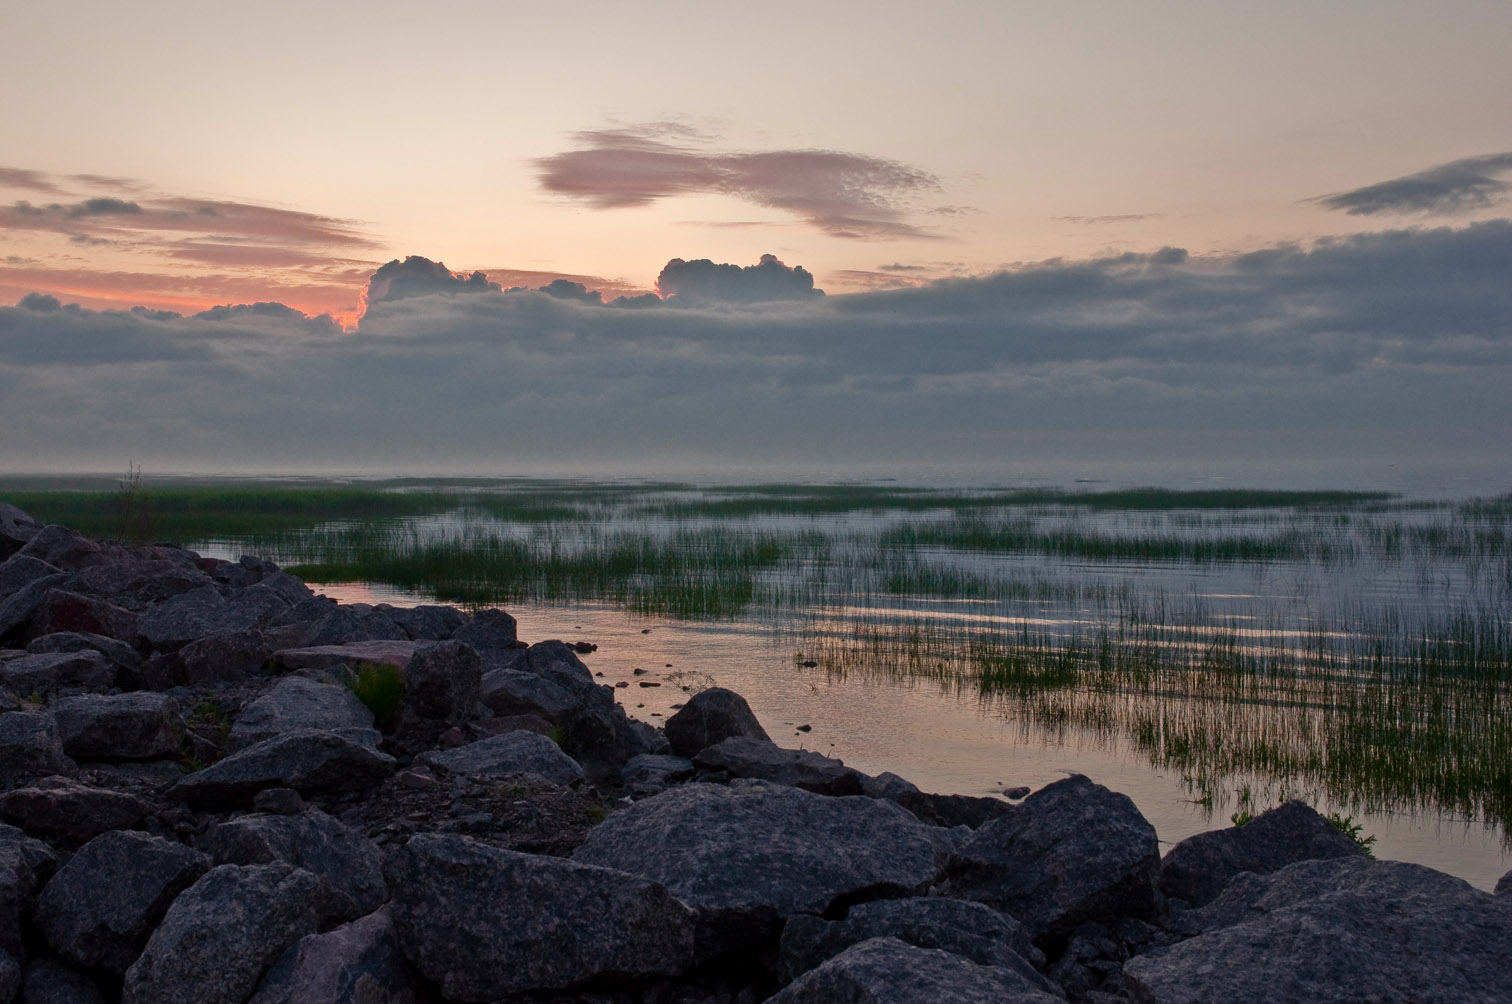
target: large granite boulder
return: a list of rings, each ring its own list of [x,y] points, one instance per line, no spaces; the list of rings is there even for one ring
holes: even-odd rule
[[[893,938],[874,938],[853,946],[791,983],[787,988],[769,999],[769,1004],[883,1004],[1064,1004],[1063,999],[1040,989],[1013,970],[977,964],[952,953],[910,945]]]
[[[227,740],[227,751],[235,752],[300,729],[312,729],[330,732],[367,745],[377,746],[382,736],[373,729],[374,715],[349,688],[291,675],[280,680],[260,696],[243,707],[231,727]]]
[[[310,646],[323,646],[383,640],[406,641],[410,639],[405,630],[382,612],[374,609],[371,604],[353,603],[334,607],[314,625],[306,643]]]
[[[724,772],[732,777],[760,779],[800,788],[824,795],[862,795],[861,775],[838,760],[812,751],[780,748],[769,740],[736,736],[723,740],[702,750],[693,757],[693,763],[703,770]]]
[[[418,835],[390,856],[389,875],[395,926],[405,953],[447,998],[474,1003],[530,990],[586,988],[610,980],[617,986],[680,974],[690,963],[693,946],[693,914],[657,883],[615,871],[551,857],[506,851],[456,835]]]
[[[177,653],[181,678],[184,684],[190,686],[212,682],[244,680],[259,674],[272,655],[272,645],[263,631],[253,626],[237,630],[217,632],[185,644]]]
[[[125,973],[122,1004],[243,1004],[251,996],[265,970],[295,941],[320,929],[327,916],[329,893],[323,881],[306,871],[284,864],[246,866],[224,865],[213,868],[173,901],[164,919],[150,937],[144,951]]]
[[[141,658],[131,644],[101,635],[84,632],[58,632],[41,636],[28,644],[25,650],[30,654],[42,654],[64,652],[97,651],[113,662],[122,673],[135,674],[141,667]]]
[[[190,642],[221,632],[251,625],[231,624],[226,599],[214,584],[207,583],[153,606],[138,617],[137,628],[141,643],[157,651],[176,652]]]
[[[146,816],[147,806],[142,800],[128,793],[90,786],[64,776],[50,776],[0,794],[0,817],[44,838],[71,844],[82,843],[108,831],[134,827]]]
[[[76,773],[75,763],[65,755],[56,723],[51,715],[24,711],[0,713],[0,789],[12,787],[29,780],[51,775],[72,775]]]
[[[1052,993],[1053,989],[1027,958],[1036,953],[1023,929],[1015,920],[981,903],[940,897],[914,897],[860,903],[851,908],[844,919],[832,921],[805,914],[790,916],[783,928],[779,949],[779,978],[786,984],[852,946],[872,938],[891,937],[917,947],[945,950],[982,965],[1014,970],[1034,986]]]
[[[442,641],[452,638],[455,632],[469,621],[467,615],[451,606],[421,605],[409,608],[398,608],[385,604],[378,604],[374,609],[402,628],[411,639],[417,641]]]
[[[565,721],[579,706],[579,697],[556,683],[532,672],[502,667],[488,671],[481,679],[480,701],[498,716],[535,715],[552,723]]]
[[[782,918],[795,913],[820,913],[849,899],[914,893],[931,881],[937,873],[936,851],[927,826],[892,804],[861,797],[826,797],[791,787],[759,781],[735,781],[729,786],[693,783],[638,802],[595,827],[573,855],[574,860],[633,873],[661,883],[700,914],[701,957],[776,937]]]
[[[22,968],[20,962],[8,952],[0,948],[0,1001],[7,1002],[11,1001],[22,985]]]
[[[1180,898],[1195,906],[1203,906],[1217,896],[1232,877],[1239,872],[1266,874],[1302,860],[1365,857],[1363,849],[1316,811],[1301,801],[1289,801],[1252,819],[1244,825],[1197,834],[1178,843],[1162,859],[1161,888],[1166,895]]]
[[[1299,862],[1267,875],[1240,872],[1211,904],[1186,918],[1204,930],[1200,935],[1131,959],[1123,971],[1135,1000],[1151,1004],[1196,1004],[1214,1001],[1245,1004],[1283,1000],[1321,1004],[1372,1001],[1413,1001],[1419,1004],[1463,1004],[1512,1000],[1512,966],[1507,965],[1512,937],[1512,901],[1476,890],[1463,881],[1418,865],[1352,857]]]
[[[0,951],[18,959],[23,958],[23,929],[30,919],[36,894],[54,873],[58,863],[57,855],[47,844],[28,836],[20,829],[0,823]]]
[[[533,775],[555,785],[568,786],[585,779],[582,767],[549,738],[528,730],[517,730],[464,745],[450,750],[425,752],[416,758],[419,763],[448,773],[492,779],[502,779],[522,775]]]
[[[0,567],[0,586],[5,589],[0,594],[0,638],[12,636],[19,640],[25,626],[40,608],[44,598],[51,589],[67,585],[73,578],[68,572],[59,571],[43,574],[41,570],[52,567],[41,561],[18,553]]]
[[[0,503],[0,562],[4,562],[26,545],[44,525],[16,506],[6,503]]]
[[[55,525],[48,525],[37,531],[16,554],[33,557],[66,571],[75,571],[106,562],[116,555],[113,551],[73,530]]]
[[[484,609],[476,612],[455,628],[449,637],[469,645],[479,653],[488,669],[503,661],[508,661],[515,652],[523,647],[517,640],[517,621],[505,611],[497,609]]]
[[[385,908],[322,934],[307,935],[288,948],[269,970],[248,1004],[420,1004],[413,968],[401,952],[389,909]]]
[[[97,985],[85,974],[54,959],[37,959],[27,964],[23,973],[21,989],[16,1004],[108,1004]],[[7,998],[0,990],[0,1001]]]
[[[36,925],[54,951],[76,965],[122,974],[136,959],[175,898],[210,868],[208,857],[181,844],[143,833],[118,831],[102,834],[83,846],[53,877],[38,899],[35,911]]]
[[[328,645],[303,646],[281,649],[273,653],[273,662],[288,670],[313,669],[327,669],[344,665],[355,670],[365,666],[391,665],[403,672],[415,653],[424,643],[406,640],[380,640]]]
[[[165,694],[137,692],[114,695],[83,695],[59,699],[49,706],[48,712],[56,724],[63,751],[71,757],[84,760],[139,760],[176,756],[180,748],[176,702]]]
[[[679,711],[668,719],[665,725],[665,733],[673,753],[690,759],[706,748],[735,736],[767,741],[769,737],[742,696],[724,688],[713,687],[693,695]]]
[[[22,694],[38,693],[49,694],[67,690],[95,692],[104,692],[116,684],[119,670],[115,663],[98,651],[83,651],[31,654],[0,662],[0,684]]]
[[[210,833],[204,846],[212,853],[216,864],[250,865],[283,862],[300,867],[323,879],[340,898],[333,912],[342,919],[354,919],[376,910],[388,897],[380,848],[362,833],[313,808],[299,815],[258,814],[243,816],[218,825]]]
[[[28,640],[59,632],[91,633],[126,642],[134,641],[137,631],[137,615],[131,611],[98,598],[59,588],[52,588],[45,593],[37,610],[28,623],[27,632]]]
[[[331,732],[300,728],[239,751],[179,781],[169,793],[197,807],[231,807],[248,804],[257,791],[275,787],[292,788],[300,792],[359,791],[374,787],[394,772],[397,763],[392,757],[364,744]]]
[[[406,701],[420,717],[463,721],[475,715],[481,687],[482,660],[474,649],[460,641],[442,641],[418,647],[403,672]]]
[[[951,828],[963,825],[973,829],[991,820],[1010,814],[1014,808],[1012,804],[1000,798],[951,794],[926,793],[907,780],[891,772],[885,772],[875,777],[860,775],[862,793],[874,798],[884,798],[897,803],[923,821],[942,827]]]
[[[1023,922],[1040,948],[1054,950],[1082,923],[1153,915],[1159,904],[1158,882],[1160,862],[1156,833],[1127,796],[1115,793],[1078,774],[1039,789],[1008,815],[982,825],[951,859],[940,891],[947,895],[984,902]]]

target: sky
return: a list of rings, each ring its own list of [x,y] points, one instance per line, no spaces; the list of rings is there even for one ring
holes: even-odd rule
[[[1496,464],[1512,447],[1512,59],[1512,5],[1489,3],[859,3],[486,5],[440,10],[383,2],[256,3],[236,6],[149,2],[9,5],[0,16],[0,458],[4,470],[364,470],[510,473],[527,467],[741,463],[1287,459],[1327,469],[1335,462]]]

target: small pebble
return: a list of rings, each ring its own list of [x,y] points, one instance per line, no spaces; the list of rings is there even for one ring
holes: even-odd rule
[[[1027,786],[1016,786],[1004,789],[1003,794],[1010,799],[1021,799],[1030,794],[1031,789]]]
[[[806,733],[812,731],[812,726],[809,724],[804,724],[797,727],[798,732]]]
[[[661,682],[641,681],[638,685],[643,688],[656,688],[661,686]]]
[[[633,675],[646,675],[649,671],[643,668],[638,667],[633,669]]]
[[[618,681],[614,684],[616,688],[628,688],[630,684],[628,681]]]

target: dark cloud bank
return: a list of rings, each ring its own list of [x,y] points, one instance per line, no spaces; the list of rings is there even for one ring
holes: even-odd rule
[[[274,303],[220,308],[189,317],[144,310],[91,312],[36,294],[0,312],[0,462],[12,469],[118,469],[130,458],[152,469],[485,470],[500,473],[540,463],[606,464],[621,472],[703,460],[882,462],[1189,459],[1488,458],[1502,455],[1512,419],[1512,221],[1496,220],[1454,229],[1388,231],[1216,260],[1192,259],[1178,249],[1092,261],[1052,261],[1010,272],[866,294],[819,296],[808,273],[768,259],[748,268],[673,260],[659,281],[668,301],[651,296],[607,303],[570,280],[511,294],[479,273],[459,275],[421,257],[388,264],[374,273],[361,326],[350,332]]]

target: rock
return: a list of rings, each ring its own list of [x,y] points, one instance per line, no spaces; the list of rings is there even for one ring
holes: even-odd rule
[[[0,1002],[8,1002],[12,1000],[22,983],[22,970],[19,962],[4,950],[0,950]]]
[[[147,550],[149,557],[126,557],[90,567],[80,572],[74,580],[74,590],[88,595],[110,599],[116,605],[139,612],[191,590],[208,584],[208,578],[193,563],[190,557],[193,553],[173,548],[158,547]]]
[[[0,637],[11,635],[18,636],[40,607],[46,594],[53,588],[67,585],[72,579],[71,574],[61,571],[51,574],[31,575],[42,567],[50,567],[39,561],[17,554],[0,567],[10,573],[6,578],[19,579],[32,576],[22,583],[10,588],[0,596]],[[12,572],[12,566],[19,566],[19,572]]]
[[[227,602],[215,585],[207,583],[156,605],[138,617],[137,628],[141,642],[153,649],[164,652],[176,652],[190,642],[218,633],[251,625],[233,625],[228,623]]]
[[[169,792],[194,806],[234,806],[247,804],[257,791],[271,787],[293,788],[303,793],[334,791],[358,791],[373,787],[395,771],[395,759],[368,746],[333,733],[301,728],[251,746],[182,779]]]
[[[358,831],[326,814],[313,809],[300,815],[247,815],[216,826],[208,836],[205,846],[213,855],[216,864],[250,865],[283,862],[300,867],[323,879],[342,900],[333,914],[347,921],[373,912],[389,898],[382,871],[382,854],[379,847]]]
[[[56,525],[47,525],[36,532],[16,554],[35,558],[66,571],[75,571],[110,560],[110,556],[102,545],[83,536],[75,531]]]
[[[409,637],[403,629],[383,613],[375,610],[368,604],[355,603],[337,606],[315,625],[307,644],[314,647],[386,640],[408,641]]]
[[[551,739],[533,732],[521,730],[477,741],[449,750],[423,753],[416,758],[418,763],[454,774],[493,779],[503,779],[523,774],[534,775],[551,784],[569,786],[584,779],[583,768],[565,753]]]
[[[51,775],[72,775],[77,772],[74,763],[65,755],[57,727],[50,715],[24,711],[0,713],[0,789],[12,787],[28,780]]]
[[[23,827],[27,832],[72,844],[82,843],[108,831],[134,827],[146,816],[147,805],[133,795],[83,784],[64,776],[50,776],[38,780],[28,787],[12,789],[0,796],[0,817]]]
[[[693,776],[695,769],[693,762],[685,758],[668,755],[643,754],[630,758],[621,771],[620,782],[639,798],[658,793],[671,785],[688,779]]]
[[[514,652],[521,648],[517,639],[517,625],[515,619],[503,610],[487,609],[476,612],[452,632],[451,638],[469,645],[477,651],[487,668],[492,668],[501,661],[507,661]]]
[[[28,654],[40,654],[64,652],[97,651],[114,663],[119,671],[134,673],[141,667],[141,657],[131,645],[123,641],[101,635],[79,632],[58,632],[39,637],[27,645]]]
[[[1219,1000],[1236,1004],[1282,1000],[1329,1002],[1414,1001],[1425,1004],[1512,1000],[1512,969],[1507,963],[1512,936],[1512,901],[1476,890],[1460,880],[1417,865],[1352,857],[1299,862],[1265,876],[1240,872],[1209,907],[1194,912],[1206,933],[1131,959],[1122,970],[1135,999],[1150,1004],[1190,1004]]]
[[[940,890],[942,894],[984,902],[1022,921],[1039,947],[1052,951],[1083,921],[1150,916],[1158,906],[1159,849],[1155,832],[1127,796],[1112,792],[1078,774],[1039,789],[1008,815],[982,825],[951,859]]]
[[[410,639],[417,641],[443,641],[452,638],[455,632],[469,621],[467,616],[456,608],[448,606],[422,605],[410,608],[396,608],[383,603],[375,608],[404,630]]]
[[[160,926],[153,932],[142,954],[125,974],[122,1004],[242,1004],[250,997],[265,969],[299,938],[317,931],[324,920],[328,894],[322,881],[308,872],[285,864],[245,866],[224,865],[213,868],[175,899]]]
[[[694,766],[711,771],[724,771],[733,777],[759,779],[792,786],[826,795],[858,795],[862,793],[861,776],[838,760],[810,751],[779,748],[769,740],[734,736],[707,747],[693,757]]]
[[[1509,871],[1500,878],[1497,883],[1494,890],[1495,895],[1500,896],[1512,896],[1512,871]]]
[[[52,959],[40,959],[29,963],[25,968],[20,995],[16,1004],[106,1004],[105,998],[95,984],[84,974]],[[0,1000],[6,1000],[4,994],[0,991]]]
[[[537,989],[569,989],[613,975],[616,985],[681,974],[692,958],[693,915],[659,884],[619,872],[555,858],[505,851],[456,835],[427,834],[414,837],[390,858],[389,881],[394,893],[393,918],[405,955],[452,1000],[490,1001],[508,994]]]
[[[376,748],[382,736],[373,729],[374,715],[349,688],[298,677],[285,677],[243,708],[232,725],[227,740],[227,751],[235,752],[296,730],[312,729],[330,732]]]
[[[75,965],[122,974],[138,957],[175,898],[210,868],[209,858],[181,844],[142,833],[121,831],[104,833],[83,846],[55,875],[37,900],[36,924],[54,951]]]
[[[218,681],[238,681],[257,675],[272,656],[272,648],[263,632],[255,627],[241,630],[215,633],[188,643],[178,650],[182,681],[189,686]]]
[[[796,913],[820,913],[849,898],[909,894],[920,889],[936,875],[936,855],[925,826],[894,805],[862,797],[829,797],[763,781],[737,781],[728,786],[697,784],[675,788],[621,810],[592,830],[572,859],[629,872],[661,883],[700,914],[701,958],[741,944],[756,944],[775,936],[782,917]]]
[[[270,813],[278,815],[296,815],[304,811],[305,803],[298,792],[289,788],[270,788],[257,792],[252,801],[254,811]]]
[[[895,774],[885,772],[875,778],[860,774],[862,793],[874,798],[883,798],[897,803],[925,822],[948,828],[964,825],[973,829],[992,819],[1001,818],[1014,810],[1010,804],[996,798],[924,793],[916,786]]]
[[[272,661],[288,670],[311,669],[323,669],[344,665],[357,669],[363,666],[393,665],[403,672],[421,643],[410,641],[370,641],[335,645],[308,646],[282,649],[274,652]]]
[[[917,897],[856,904],[841,921],[829,921],[810,915],[791,916],[783,928],[779,950],[779,978],[786,984],[853,945],[876,937],[891,937],[920,948],[942,949],[982,965],[1011,969],[1037,988],[1050,993],[1056,992],[1025,956],[1036,954],[1021,924],[981,903],[938,897]]]
[[[474,716],[481,688],[482,662],[476,651],[461,641],[445,641],[418,647],[403,673],[405,686],[406,702],[422,717],[461,721]]]
[[[306,935],[285,951],[264,977],[248,1004],[419,1004],[412,967],[401,952],[389,910],[384,908],[323,934]]]
[[[1301,801],[1289,801],[1252,819],[1244,825],[1197,834],[1178,843],[1162,860],[1161,889],[1166,895],[1178,897],[1198,907],[1206,904],[1219,894],[1232,876],[1240,872],[1267,874],[1292,863],[1305,860],[1364,856],[1364,850],[1325,818]]]
[[[175,728],[177,721],[177,705],[168,695],[146,692],[115,695],[83,695],[59,699],[49,706],[48,712],[55,723],[64,753],[73,758],[87,760],[134,760],[178,756],[181,742]]]
[[[903,1004],[1064,1004],[1061,998],[1041,991],[1016,972],[998,967],[979,965],[948,952],[909,945],[894,938],[876,938],[856,944],[798,979],[767,1001],[771,1004],[837,1004],[841,1002]]]
[[[0,562],[6,561],[25,546],[42,528],[42,524],[17,507],[6,503],[0,503]]]
[[[536,715],[549,722],[564,722],[578,707],[580,699],[566,689],[534,673],[504,668],[489,670],[481,679],[480,701],[498,716]]]
[[[23,930],[30,918],[36,893],[52,876],[57,865],[57,855],[48,845],[27,835],[19,829],[0,823],[0,951],[18,959],[23,956]]]
[[[53,587],[45,593],[37,610],[28,623],[27,632],[28,640],[59,632],[90,633],[125,642],[133,641],[137,633],[137,614],[100,599]]]
[[[717,687],[704,690],[690,698],[684,707],[666,721],[665,732],[674,753],[691,759],[704,749],[729,738],[740,737],[763,740],[770,739],[742,696],[726,689]]]
[[[103,692],[115,685],[118,674],[117,666],[98,651],[81,651],[26,655],[0,663],[0,684],[24,694],[31,693],[51,694],[65,690],[81,690],[93,692]]]

